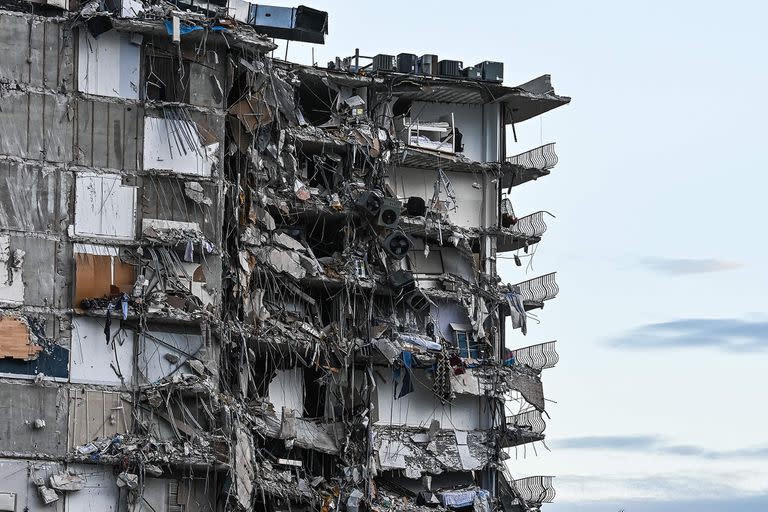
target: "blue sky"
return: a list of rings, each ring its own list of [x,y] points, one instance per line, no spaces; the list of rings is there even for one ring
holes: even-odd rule
[[[766,136],[768,73],[766,64],[768,3],[750,2],[406,2],[350,3],[320,0],[307,4],[330,12],[330,32],[326,45],[314,47],[318,63],[353,53],[430,53],[470,63],[493,59],[505,62],[505,83],[512,86],[549,72],[558,93],[574,97],[571,104],[518,126],[519,144],[510,144],[509,155],[555,140],[560,161],[552,175],[514,189],[512,198],[518,215],[543,209],[557,214],[535,256],[530,277],[557,270],[561,294],[537,315],[542,323],[529,322],[528,337],[516,333],[507,343],[511,347],[557,339],[561,363],[544,374],[545,391],[550,399],[547,449],[540,444],[518,454],[511,467],[515,475],[554,474],[559,497],[549,511],[644,512],[765,511],[768,507],[768,413],[763,403],[768,363],[767,243],[761,228],[768,187]],[[288,59],[309,63],[310,46],[291,43]],[[506,282],[525,280],[522,270],[506,262],[499,266]]]

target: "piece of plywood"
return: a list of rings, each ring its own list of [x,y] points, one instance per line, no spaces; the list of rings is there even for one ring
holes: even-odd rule
[[[19,318],[4,316],[0,316],[0,358],[7,357],[27,361],[36,359],[42,350],[42,347],[32,342],[28,324]]]

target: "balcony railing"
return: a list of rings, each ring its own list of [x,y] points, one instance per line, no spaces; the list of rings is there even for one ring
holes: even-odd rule
[[[514,480],[511,486],[518,496],[518,500],[523,500],[527,506],[533,505],[537,506],[543,503],[552,503],[555,497],[556,493],[552,483],[554,477],[550,476],[533,476]]]
[[[506,162],[526,168],[531,168],[541,170],[548,170],[554,167],[558,163],[558,158],[555,152],[554,147],[555,143],[550,143],[507,158]]]
[[[519,364],[526,365],[536,370],[541,370],[554,367],[559,360],[559,355],[556,351],[556,340],[544,343],[520,348],[510,351],[515,364]]]
[[[542,306],[544,301],[555,298],[560,289],[555,280],[555,273],[550,273],[514,285],[514,288],[521,294],[524,305],[531,307]]]
[[[542,210],[518,219],[516,223],[508,229],[523,236],[530,238],[539,237],[545,233],[547,226],[544,220],[544,212]]]
[[[522,434],[529,433],[537,436],[541,436],[546,428],[546,424],[540,411],[534,409],[519,414],[508,416],[506,418],[507,429],[510,430],[518,431]]]

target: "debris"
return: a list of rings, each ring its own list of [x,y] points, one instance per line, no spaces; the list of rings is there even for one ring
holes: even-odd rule
[[[86,479],[84,475],[76,474],[69,472],[62,472],[50,476],[50,487],[60,491],[78,491],[83,489],[86,484]]]

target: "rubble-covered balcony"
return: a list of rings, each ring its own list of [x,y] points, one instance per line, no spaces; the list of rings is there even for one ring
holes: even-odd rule
[[[526,511],[539,510],[543,503],[553,503],[556,493],[552,482],[554,477],[550,476],[532,476],[518,479],[514,479],[506,467],[502,472],[499,479],[499,488],[503,512],[522,512]]]
[[[558,158],[555,152],[555,143],[549,143],[519,154],[506,158],[504,171],[501,183],[502,188],[510,188],[550,174],[551,170],[558,162]]]
[[[500,441],[502,447],[507,448],[543,440],[546,427],[542,412],[533,408],[532,410],[513,415],[506,416],[506,430],[505,434]]]
[[[547,226],[544,220],[545,211],[539,211],[518,219],[511,219],[508,226],[503,226],[506,222],[502,211],[502,227],[497,237],[497,253],[509,252],[526,248],[540,241],[542,236],[547,231]]]

